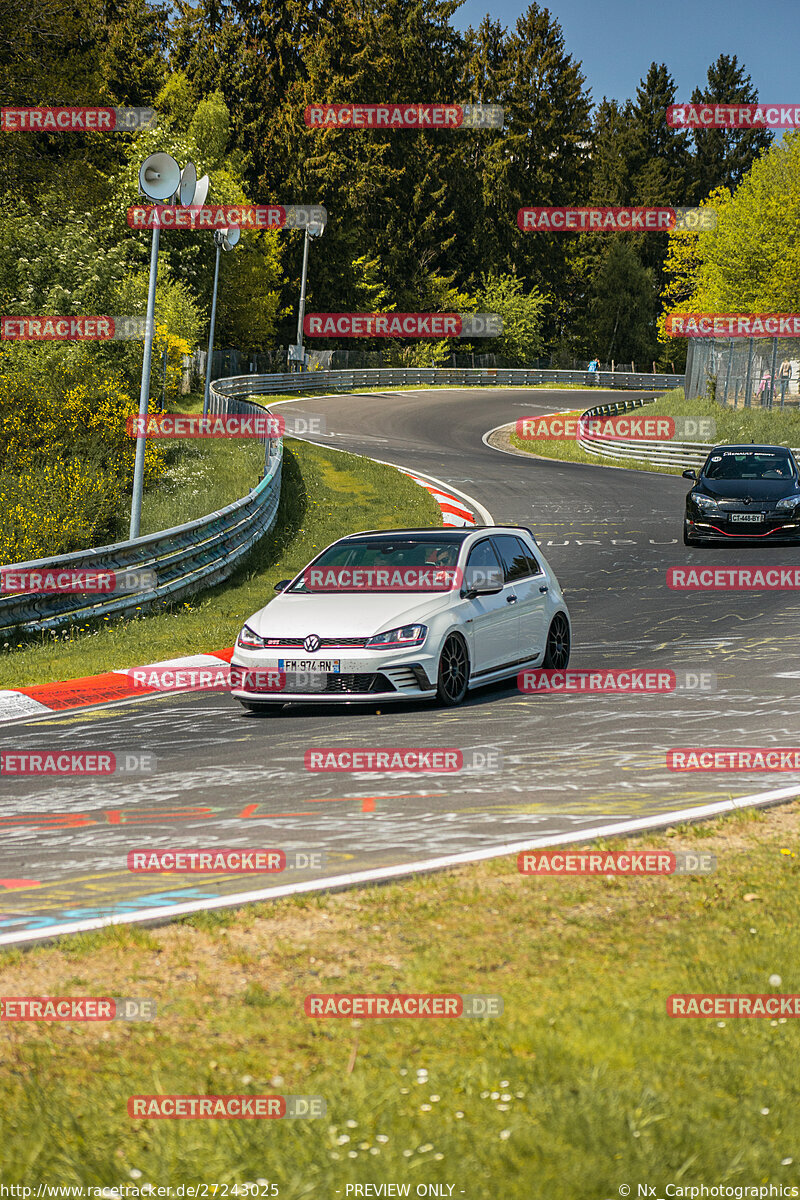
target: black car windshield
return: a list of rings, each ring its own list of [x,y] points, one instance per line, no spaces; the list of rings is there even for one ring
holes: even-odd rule
[[[710,455],[705,464],[702,473],[707,479],[722,480],[791,480],[795,475],[792,459],[788,452],[779,450],[740,450],[735,451],[723,451]]]
[[[350,541],[332,546],[312,564],[305,569],[288,591],[293,592],[441,592],[450,590],[456,582],[456,568],[461,542],[455,541],[403,537],[393,540],[381,538]]]

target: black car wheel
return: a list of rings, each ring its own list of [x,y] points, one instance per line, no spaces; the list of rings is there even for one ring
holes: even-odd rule
[[[442,649],[439,665],[437,684],[437,697],[440,703],[447,706],[455,706],[463,701],[467,693],[469,673],[469,663],[466,645],[463,639],[457,634],[452,634],[447,639]]]
[[[548,631],[545,654],[542,665],[546,668],[564,669],[568,664],[571,650],[569,622],[563,613],[557,613],[552,622]]]

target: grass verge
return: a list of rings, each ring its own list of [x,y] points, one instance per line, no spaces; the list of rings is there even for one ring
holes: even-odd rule
[[[160,1006],[154,1024],[0,1024],[4,1181],[102,1185],[272,1181],[283,1200],[344,1194],[345,1184],[453,1184],[453,1196],[600,1200],[647,1183],[662,1197],[667,1184],[797,1184],[800,1128],[795,1061],[796,1022],[772,1019],[668,1019],[665,1002],[670,993],[799,993],[795,903],[800,875],[800,804],[758,812],[745,810],[715,824],[683,828],[622,845],[702,849],[718,856],[713,876],[527,879],[508,858],[382,887],[300,898],[196,917],[154,931],[122,927],[0,957],[3,994],[149,996]],[[303,999],[309,992],[500,992],[506,1012],[494,1020],[316,1020],[303,1016]],[[125,1115],[128,1095],[263,1093],[324,1095],[328,1116],[318,1121],[133,1121]]]
[[[264,468],[265,450],[259,442],[248,440],[210,440],[175,442],[170,445],[166,467],[157,485],[147,490],[142,498],[141,535],[153,533],[194,520],[223,508],[246,495],[257,482]]]
[[[697,417],[710,419],[715,422],[715,436],[710,440],[719,443],[751,442],[784,445],[796,447],[800,446],[800,411],[751,410],[723,408],[710,399],[687,400],[682,389],[673,389],[645,407],[647,416]],[[682,468],[655,466],[635,460],[618,458],[605,458],[585,452],[575,441],[560,440],[533,440],[519,437],[513,429],[507,432],[509,446],[519,451],[551,459],[596,465],[625,467],[631,469],[680,475]],[[570,410],[569,415],[577,417],[581,410]],[[706,439],[698,437],[686,439],[701,441]]]
[[[77,677],[231,646],[245,618],[272,598],[274,583],[299,571],[320,549],[344,535],[361,529],[441,525],[441,512],[430,494],[402,473],[364,458],[287,438],[285,448],[281,502],[275,529],[263,539],[230,579],[170,611],[135,619],[104,622],[101,627],[67,630],[57,634],[43,634],[25,644],[0,647],[0,689]]]

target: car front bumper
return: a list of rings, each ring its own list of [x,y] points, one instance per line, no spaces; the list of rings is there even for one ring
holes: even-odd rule
[[[800,521],[768,516],[763,521],[748,523],[738,522],[734,523],[724,518],[692,517],[686,516],[687,533],[697,539],[711,542],[726,543],[741,541],[777,542],[790,541],[800,541]]]
[[[423,647],[415,647],[402,654],[349,648],[341,658],[336,659],[336,649],[325,650],[325,659],[335,659],[339,668],[336,672],[315,671],[311,669],[322,660],[322,654],[309,655],[294,648],[284,650],[249,650],[237,646],[231,662],[231,695],[241,702],[260,703],[340,703],[397,701],[429,698],[435,695],[439,655],[419,652]],[[280,661],[288,658],[302,667],[307,662],[310,670],[282,671]]]

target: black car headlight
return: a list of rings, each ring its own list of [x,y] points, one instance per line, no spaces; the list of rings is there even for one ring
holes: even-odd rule
[[[252,628],[245,624],[240,633],[237,639],[237,646],[250,649],[263,648],[267,640],[255,632]]]
[[[397,628],[376,635],[368,639],[366,643],[366,649],[381,649],[400,648],[422,644],[427,636],[427,625],[416,624]]]
[[[800,494],[794,494],[778,501],[776,505],[776,511],[785,512],[794,510],[796,507],[800,506]]]
[[[721,510],[716,500],[711,497],[705,496],[701,494],[694,494],[692,497],[693,501],[702,513],[709,515],[721,515]]]

